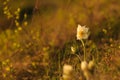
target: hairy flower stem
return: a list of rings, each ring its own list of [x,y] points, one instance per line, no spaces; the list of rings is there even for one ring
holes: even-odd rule
[[[85,62],[86,58],[85,46],[84,42],[81,38],[81,42],[83,46],[84,56],[84,60]]]
[[[61,55],[59,53],[58,59],[59,71],[59,78],[61,76],[60,71],[61,73],[61,64],[60,66],[61,62],[60,57]]]
[[[79,60],[81,63],[81,59],[79,55],[75,54],[76,56]]]

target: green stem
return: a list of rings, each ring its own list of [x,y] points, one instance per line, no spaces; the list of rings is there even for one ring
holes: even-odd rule
[[[85,45],[82,39],[81,38],[81,42],[83,46],[84,52],[84,62],[86,59],[86,54],[85,49]]]
[[[61,73],[61,69],[60,62],[61,64],[60,55],[61,57],[60,52],[58,58],[59,62],[58,60],[59,72],[59,78],[61,75],[60,71]]]
[[[79,55],[75,54],[80,61],[81,63],[81,59]]]

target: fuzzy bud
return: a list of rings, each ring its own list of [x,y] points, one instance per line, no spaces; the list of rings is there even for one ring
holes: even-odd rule
[[[91,60],[88,65],[88,68],[89,70],[93,70],[94,66],[94,62],[95,61]]]
[[[86,61],[82,61],[81,64],[81,69],[82,71],[86,71],[88,68],[88,63]]]
[[[72,74],[71,73],[73,69],[74,68],[70,65],[65,64],[63,67],[63,74],[70,75],[68,74]]]

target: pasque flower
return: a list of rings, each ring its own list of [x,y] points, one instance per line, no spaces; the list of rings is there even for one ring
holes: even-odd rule
[[[77,31],[77,36],[76,34],[77,40],[87,39],[89,35],[89,28],[87,28],[84,26],[82,26],[78,24]]]

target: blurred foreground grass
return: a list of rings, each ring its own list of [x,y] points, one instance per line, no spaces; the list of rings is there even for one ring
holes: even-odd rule
[[[71,54],[71,46],[75,47],[77,51],[76,52],[82,53],[81,45],[76,39],[76,29],[78,24],[89,26],[90,30],[90,36],[86,44],[88,61],[91,57],[95,57],[96,62],[95,75],[95,80],[119,80],[120,72],[120,58],[119,60],[120,52],[120,15],[120,1],[110,0],[98,0],[100,1],[95,0],[91,1],[87,0],[80,0],[82,1],[76,0],[60,0],[58,1],[54,0],[48,1],[50,0],[43,1],[45,0],[38,1],[37,10],[36,8],[35,12],[31,10],[31,14],[27,13],[27,17],[28,16],[32,17],[21,21],[18,27],[15,22],[16,19],[14,13],[19,7],[23,13],[21,13],[20,18],[23,17],[26,12],[26,10],[30,8],[34,8],[35,1],[19,0],[14,1],[10,0],[8,6],[13,17],[8,19],[6,15],[3,14],[4,10],[3,10],[6,6],[3,5],[4,0],[0,0],[0,26],[1,30],[0,35],[0,79],[3,80],[60,80],[62,73],[62,67],[65,63],[73,65],[76,72],[76,76],[79,77],[82,75],[79,62],[77,58]],[[81,58],[83,58],[83,54],[80,54]],[[25,21],[27,24],[25,25]]]

